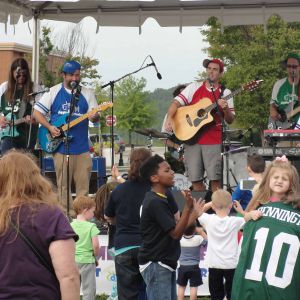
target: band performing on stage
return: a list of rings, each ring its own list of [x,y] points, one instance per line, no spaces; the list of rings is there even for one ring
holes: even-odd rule
[[[148,145],[131,145],[130,158],[121,172],[115,164],[111,166],[96,194],[91,194],[90,181],[92,166],[89,138],[89,123],[101,123],[101,112],[119,105],[117,101],[98,102],[94,90],[81,83],[82,65],[76,60],[66,60],[61,67],[61,82],[49,88],[44,88],[32,82],[28,62],[23,58],[15,59],[11,64],[6,81],[0,85],[0,132],[1,148],[0,171],[0,202],[4,205],[0,216],[0,246],[9,259],[0,258],[0,269],[14,268],[12,251],[18,255],[25,249],[21,270],[27,265],[49,282],[52,298],[33,296],[25,299],[79,299],[79,289],[81,281],[83,299],[95,299],[96,291],[95,272],[104,272],[105,268],[97,268],[102,261],[100,233],[109,232],[106,258],[114,261],[116,274],[110,299],[129,300],[183,300],[188,282],[191,299],[197,299],[198,287],[206,285],[212,300],[231,299],[286,299],[299,300],[300,261],[299,257],[300,233],[300,185],[299,181],[300,143],[300,56],[294,52],[289,52],[282,63],[287,73],[286,77],[275,81],[270,97],[268,122],[260,132],[262,144],[253,143],[253,131],[259,132],[255,124],[243,129],[235,128],[238,111],[233,98],[260,88],[264,83],[263,78],[255,78],[231,91],[221,82],[227,67],[220,58],[207,58],[202,63],[205,72],[201,80],[176,86],[161,128],[136,128],[129,131],[147,138]],[[42,175],[33,157],[41,163],[45,154],[53,158],[56,177],[55,187]],[[0,299],[22,299],[22,295],[12,298],[15,281],[0,271],[0,280],[7,283],[7,297],[0,294]],[[34,275],[32,280],[40,284],[37,293],[30,282],[24,281],[30,295],[42,295],[44,291],[38,275]],[[154,142],[164,148],[165,158],[154,153]],[[64,284],[64,277],[71,278],[68,288]],[[246,134],[250,136],[246,145],[242,139]],[[67,266],[65,273],[60,265],[65,261]],[[59,297],[60,292],[73,297]],[[152,63],[160,77],[154,61],[150,55]],[[72,191],[72,183],[75,187],[75,200]]]

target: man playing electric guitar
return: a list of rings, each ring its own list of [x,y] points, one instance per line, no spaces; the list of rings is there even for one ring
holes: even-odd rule
[[[218,59],[204,59],[203,65],[206,69],[208,79],[203,82],[194,82],[187,86],[172,102],[168,110],[168,118],[166,124],[166,130],[172,129],[172,119],[175,115],[178,108],[182,106],[191,105],[208,98],[214,103],[216,98],[218,102],[218,109],[212,112],[213,122],[202,128],[199,132],[199,136],[196,142],[192,145],[188,144],[185,147],[185,160],[188,171],[188,175],[195,191],[202,191],[205,187],[203,183],[204,173],[206,171],[207,178],[210,180],[212,192],[221,187],[220,183],[221,175],[221,161],[222,117],[229,124],[233,122],[234,118],[234,107],[232,98],[227,101],[223,99],[218,99],[222,97],[231,93],[227,88],[222,92],[221,86],[219,80],[223,73],[224,69],[224,65],[222,61]]]
[[[277,129],[280,127],[283,129],[288,129],[285,120],[282,119],[282,113],[279,112],[284,112],[287,117],[287,121],[290,121],[290,124],[296,124],[300,116],[299,112],[297,113],[299,105],[300,98],[299,97],[299,81],[300,61],[300,57],[297,53],[291,52],[287,55],[287,58],[283,61],[283,65],[287,71],[287,77],[281,79],[277,81],[274,85],[272,93],[272,97],[270,103],[270,116],[269,129]]]
[[[61,130],[52,124],[63,116],[69,114],[72,96],[72,88],[73,94],[78,93],[75,99],[75,104],[71,120],[79,117],[97,107],[97,102],[93,91],[85,87],[81,87],[81,92],[77,93],[80,81],[80,73],[81,65],[77,62],[72,60],[65,63],[62,70],[63,82],[51,88],[49,92],[43,95],[39,102],[34,106],[34,117],[41,125],[47,128],[52,137],[59,137],[61,134]],[[67,149],[65,141],[61,143],[53,155],[57,180],[58,193],[63,206],[67,208],[67,177],[66,160],[65,155],[69,153],[69,166],[70,176],[69,189],[72,179],[74,179],[76,190],[76,195],[88,195],[89,191],[89,183],[92,166],[92,161],[89,153],[88,134],[88,119],[86,119],[70,129],[69,134],[72,137],[69,142],[69,149]],[[89,116],[90,121],[95,122],[99,120],[99,114],[96,113]],[[50,124],[44,115],[50,114]],[[72,197],[70,196],[70,205],[72,202]]]

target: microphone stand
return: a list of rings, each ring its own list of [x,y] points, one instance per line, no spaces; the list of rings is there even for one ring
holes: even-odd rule
[[[75,105],[77,101],[76,97],[75,88],[72,88],[71,93],[71,99],[70,104],[69,115],[67,118],[67,128],[64,140],[65,152],[66,158],[67,178],[67,215],[70,219],[70,193],[71,195],[70,186],[70,167],[69,163],[70,163],[69,139],[69,135],[70,127],[71,117],[73,114],[75,109]],[[61,185],[61,196],[62,194],[62,183]],[[78,88],[78,87],[79,86],[75,87]],[[62,169],[63,171],[63,166]]]
[[[108,86],[110,86],[111,92],[111,102],[113,105],[114,99],[114,91],[115,83],[119,82],[119,81],[144,69],[154,65],[155,64],[151,63],[144,66],[143,66],[136,70],[126,74],[123,76],[115,80],[109,82],[101,86],[101,89],[103,89],[107,87]],[[112,106],[111,109],[111,116],[112,124],[110,129],[111,139],[111,152],[112,150],[111,157],[111,164],[112,164],[111,168],[114,164],[114,127],[113,123],[114,111],[114,106]]]
[[[32,95],[32,100],[33,98],[31,111],[30,118],[30,123],[28,136],[27,145],[27,149],[30,150],[31,139],[32,127],[32,118],[35,102],[36,104],[36,100],[35,99],[37,95]]]
[[[212,82],[209,80],[211,91],[213,95],[214,101],[215,101],[217,114],[220,116],[222,129],[221,132],[221,153],[223,153],[225,148],[224,145],[224,131],[226,126],[225,123],[223,116],[221,112],[218,104],[218,100],[216,96],[214,91],[214,87],[213,82]],[[226,165],[227,169],[226,174],[226,181],[227,191],[229,191],[229,193],[231,189],[229,183],[229,178],[228,167],[229,165],[228,156],[227,154],[225,158],[226,160]],[[223,186],[223,176],[224,164],[223,159],[222,157],[221,164],[221,178],[220,182],[222,188]]]
[[[15,134],[14,129],[15,120],[14,119],[14,110],[16,98],[17,84],[18,79],[20,75],[19,75],[17,71],[16,78],[14,88],[12,100],[11,109],[11,116],[9,132],[10,142],[11,147],[13,146],[13,142],[12,139],[13,139]]]

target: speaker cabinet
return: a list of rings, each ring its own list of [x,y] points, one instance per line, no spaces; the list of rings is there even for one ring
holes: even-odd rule
[[[92,194],[96,193],[97,189],[103,184],[106,182],[106,165],[105,158],[103,157],[95,157],[93,158],[92,159],[92,169],[89,188],[89,193]],[[43,158],[42,165],[41,169],[43,174],[52,181],[55,186],[56,186],[56,176],[55,172],[54,163],[52,157],[46,157],[48,158]],[[72,183],[71,190],[72,193],[75,193],[75,188],[74,183]]]

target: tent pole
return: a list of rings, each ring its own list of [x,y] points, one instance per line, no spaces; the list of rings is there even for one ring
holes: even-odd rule
[[[40,32],[40,21],[37,15],[35,15],[33,19],[33,43],[32,62],[32,77],[35,84],[39,84],[39,54],[40,38],[39,40]]]

